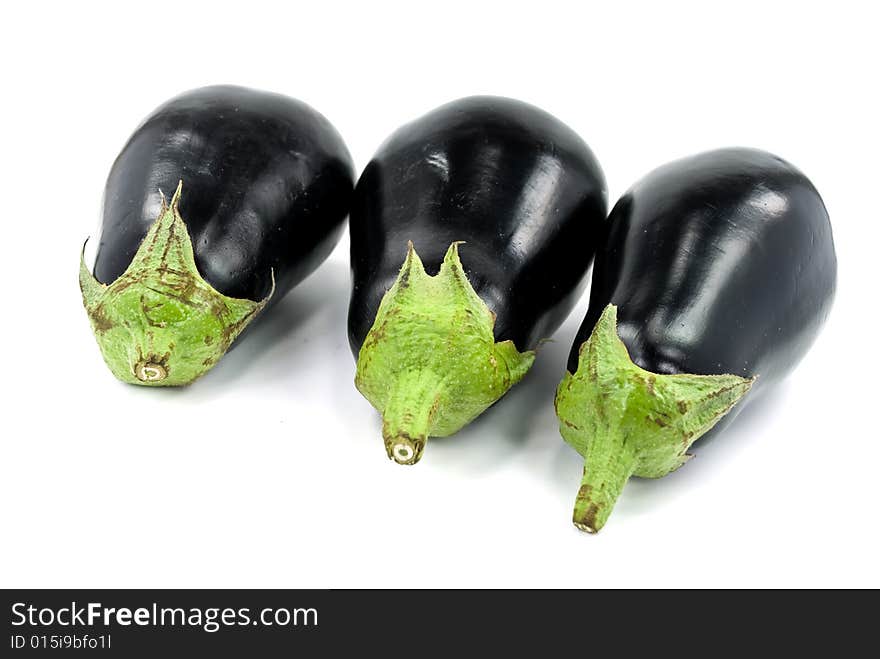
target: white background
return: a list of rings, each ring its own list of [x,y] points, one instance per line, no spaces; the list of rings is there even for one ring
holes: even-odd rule
[[[765,586],[880,586],[877,471],[880,461],[877,396],[878,283],[878,21],[854,3],[749,3],[628,3],[470,2],[401,3],[153,2],[137,4],[14,3],[3,10],[0,166],[2,170],[2,436],[0,452],[0,587]],[[127,136],[153,107],[183,90],[221,81],[280,91],[305,100],[327,116],[345,137],[360,171],[381,141],[399,125],[453,98],[481,92],[513,96],[541,106],[575,128],[590,144],[606,171],[612,203],[636,178],[668,160],[717,146],[748,145],[776,152],[805,171],[821,192],[831,214],[840,266],[838,298],[825,331],[796,372],[774,393],[755,404],[682,470],[660,481],[631,481],[603,533],[587,537],[569,524],[582,461],[559,437],[551,401],[587,297],[540,355],[530,375],[500,404],[456,437],[430,441],[418,467],[402,468],[385,459],[378,416],[353,387],[354,363],[344,334],[348,293],[347,237],[325,265],[283,301],[216,369],[187,390],[151,390],[117,383],[104,366],[80,304],[76,267],[82,240],[96,229],[104,177]]]

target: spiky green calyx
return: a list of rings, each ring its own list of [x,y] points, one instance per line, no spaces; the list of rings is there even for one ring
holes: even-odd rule
[[[109,286],[99,282],[89,271],[81,254],[79,277],[83,303],[105,362],[118,379],[133,384],[155,386],[176,386],[189,384],[209,370],[225,353],[234,340],[267,303],[274,291],[274,275],[272,290],[264,300],[257,302],[222,295],[202,278],[196,266],[191,239],[179,210],[182,182],[168,205],[163,199],[162,208],[126,271]]]
[[[383,437],[388,457],[401,464],[415,464],[421,458],[428,436],[449,436],[466,425],[496,401],[529,370],[535,358],[534,351],[519,352],[511,340],[496,343],[494,335],[495,316],[471,286],[460,261],[457,242],[450,245],[437,276],[429,276],[410,241],[405,260],[395,283],[382,298],[374,323],[359,352],[355,385],[383,417]]]
[[[731,375],[654,374],[633,363],[617,332],[617,308],[610,304],[605,308],[590,337],[580,346],[578,367],[575,374],[566,373],[557,390],[555,402],[562,437],[584,457],[584,474],[574,507],[573,522],[580,529],[594,534],[603,527],[629,476],[659,478],[678,468],[691,457],[687,452],[692,444],[715,425],[750,389],[755,379]]]

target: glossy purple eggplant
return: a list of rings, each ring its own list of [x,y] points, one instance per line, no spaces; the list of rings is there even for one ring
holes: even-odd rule
[[[575,524],[591,532],[602,527],[628,476],[660,477],[686,462],[691,444],[709,432],[717,432],[761,389],[772,386],[791,371],[813,343],[830,310],[836,284],[836,259],[828,213],[815,187],[799,170],[776,156],[757,150],[734,148],[705,153],[668,164],[645,176],[620,199],[610,214],[594,268],[589,309],[573,345],[566,374],[556,394],[561,434],[585,457],[585,475],[575,508]]]
[[[137,384],[172,385],[187,384],[210,368],[256,315],[279,300],[327,257],[341,235],[354,183],[352,160],[339,134],[324,117],[302,102],[281,95],[232,86],[214,86],[187,92],[158,107],[135,131],[113,165],[105,189],[102,227],[93,274],[81,267],[80,279],[87,310],[107,364],[119,379]]]
[[[445,436],[457,431],[495,401],[530,368],[538,342],[551,335],[566,316],[583,288],[606,210],[606,188],[601,168],[587,145],[572,130],[546,112],[516,100],[494,97],[472,97],[449,103],[398,129],[380,148],[362,174],[355,190],[350,223],[353,284],[348,323],[351,348],[358,361],[357,387],[383,415],[383,435],[388,456],[405,465],[419,460],[428,436]]]

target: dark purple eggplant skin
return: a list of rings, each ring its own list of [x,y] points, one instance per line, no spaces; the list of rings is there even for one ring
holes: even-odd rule
[[[306,104],[285,96],[236,86],[210,86],[183,93],[156,109],[134,132],[114,163],[105,187],[101,233],[93,275],[107,285],[123,274],[162,207],[162,197],[170,199],[180,180],[183,184],[179,207],[191,237],[198,271],[213,288],[228,296],[260,301],[270,293],[273,272],[276,286],[269,304],[277,301],[325,260],[342,235],[354,184],[353,162],[341,136],[326,119]]]
[[[726,374],[758,378],[746,400],[785,377],[806,353],[829,314],[836,287],[837,264],[828,212],[814,185],[797,168],[773,154],[746,148],[725,148],[682,159],[654,170],[633,186],[616,204],[605,225],[605,234],[595,259],[589,308],[569,356],[568,371],[576,372],[579,351],[608,303],[618,306],[618,333],[635,364],[655,373]],[[716,432],[743,407],[740,403],[711,432]]]
[[[468,279],[479,296],[496,315],[495,340],[512,340],[519,350],[532,349],[567,317],[586,284],[586,276],[607,211],[605,176],[591,150],[575,132],[543,110],[514,99],[486,96],[464,98],[447,104],[398,129],[379,149],[362,174],[355,189],[350,221],[353,286],[348,319],[350,346],[356,358],[375,317],[380,301],[395,280],[406,255],[408,241],[412,241],[428,272],[435,275],[451,242],[464,241],[459,254]]]

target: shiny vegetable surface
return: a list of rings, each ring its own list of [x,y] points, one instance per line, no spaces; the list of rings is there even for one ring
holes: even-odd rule
[[[254,317],[276,302],[323,261],[339,239],[349,207],[355,177],[350,156],[339,134],[324,117],[300,101],[276,94],[232,86],[213,86],[187,92],[158,107],[134,132],[113,165],[105,189],[102,226],[93,274],[81,263],[80,280],[84,304],[106,363],[120,380],[137,384],[168,386],[187,384],[211,369]]]
[[[569,313],[583,286],[606,210],[605,177],[590,149],[573,131],[546,112],[516,100],[493,97],[472,97],[449,103],[398,129],[380,148],[362,174],[355,191],[350,224],[353,285],[348,324],[351,347],[358,360],[356,386],[383,416],[383,436],[388,456],[403,465],[418,462],[428,437],[455,433],[503,395],[531,366],[538,341],[549,336]]]
[[[607,221],[605,235],[596,256],[589,310],[572,347],[567,373],[558,388],[556,402],[562,436],[585,457],[584,477],[575,505],[574,524],[592,533],[602,528],[626,480],[632,475],[655,478],[665,475],[689,460],[692,442],[733,419],[743,402],[787,375],[809,349],[829,313],[836,285],[836,260],[828,214],[816,189],[801,172],[780,158],[761,151],[739,148],[709,152],[670,163],[648,174],[619,200]]]

